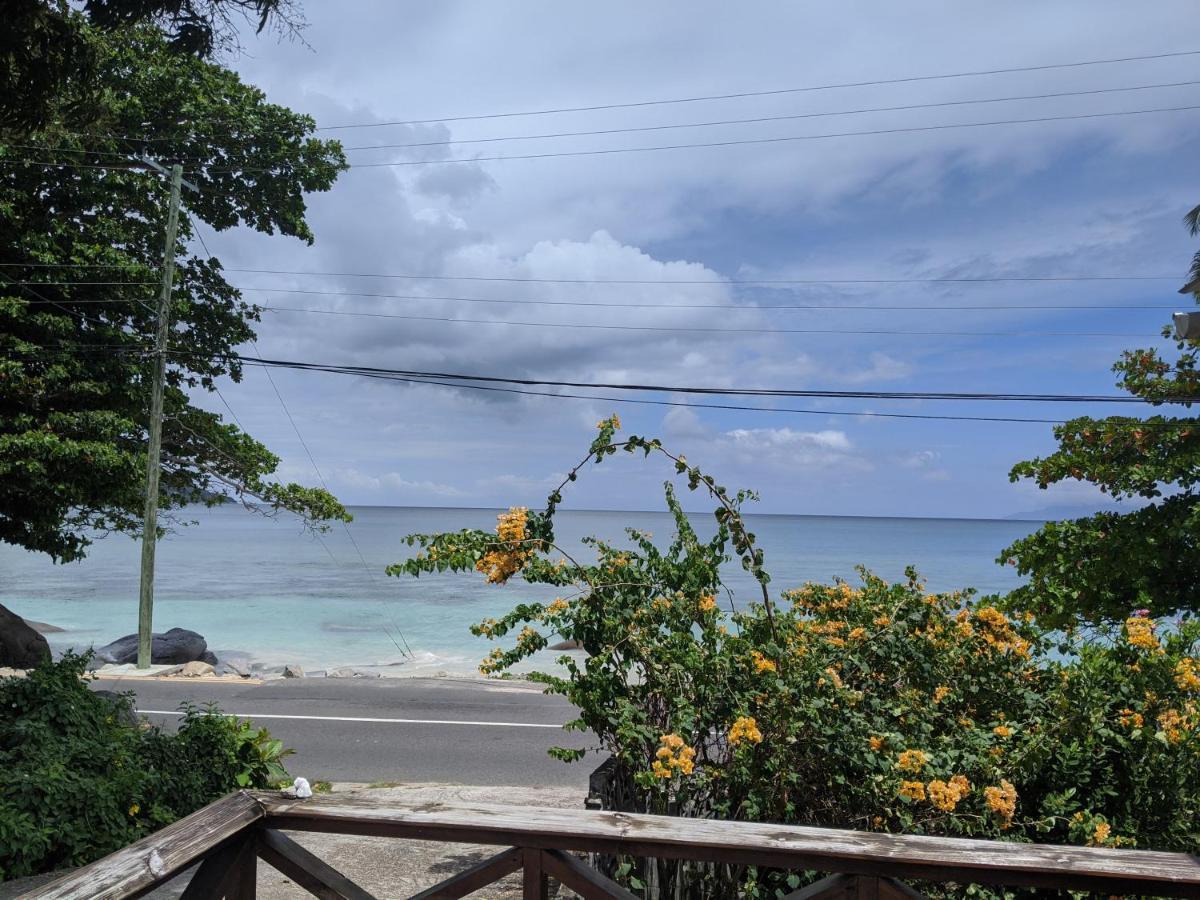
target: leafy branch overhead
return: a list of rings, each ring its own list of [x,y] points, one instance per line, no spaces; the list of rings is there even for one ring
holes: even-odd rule
[[[146,352],[153,329],[161,259],[166,185],[155,175],[127,167],[140,145],[121,136],[138,134],[163,161],[181,160],[199,193],[186,192],[178,236],[165,402],[163,508],[228,496],[298,513],[313,523],[349,516],[327,491],[273,481],[278,458],[238,428],[193,404],[189,392],[212,390],[218,377],[242,378],[234,347],[253,338],[259,314],[224,277],[220,262],[188,251],[200,222],[217,231],[240,225],[313,242],[306,218],[305,194],[329,189],[346,164],[339,143],[314,139],[312,119],[273,104],[227,69],[194,56],[179,56],[158,29],[144,26],[93,34],[103,105],[93,131],[63,119],[37,131],[31,140],[48,148],[39,158],[61,160],[62,166],[20,162],[40,155],[0,143],[0,243],[10,249],[0,283],[0,539],[67,560],[81,556],[93,531],[137,531],[142,507],[150,360]],[[192,124],[187,135],[177,133],[180,118]]]

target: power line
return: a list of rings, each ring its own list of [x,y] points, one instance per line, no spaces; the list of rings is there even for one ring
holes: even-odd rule
[[[1148,109],[1049,116],[974,122],[811,134],[635,147],[612,148],[464,158],[409,160],[374,163],[351,163],[348,170],[416,166],[610,155],[617,154],[772,144],[851,137],[876,136],[986,127],[1084,120],[1197,110],[1200,104]],[[216,173],[253,173],[270,171],[263,169],[230,167],[226,168],[213,167],[207,170]]]
[[[131,261],[127,263],[56,263],[34,262],[0,262],[0,267],[7,268],[88,268],[111,269],[142,268],[152,271],[156,271],[162,267],[158,265],[151,265],[138,261]]]
[[[1150,336],[1137,332],[1052,332],[1030,331],[1021,332],[987,331],[940,331],[854,328],[847,329],[770,328],[677,326],[644,326],[617,324],[538,322],[460,318],[445,316],[421,316],[398,314],[343,311],[306,308],[263,306],[264,311],[389,319],[492,326],[648,332],[734,334],[825,334],[911,336],[1040,337],[1133,338]]]
[[[696,403],[680,401],[654,400],[615,396],[583,395],[530,390],[466,383],[462,384],[408,377],[354,372],[339,370],[305,369],[309,371],[326,371],[332,374],[343,374],[415,384],[555,398],[659,406],[829,416],[900,419],[1062,425],[1068,420],[1020,417],[978,416],[819,410],[782,407],[764,407],[735,404]],[[1195,427],[1194,423],[1185,420],[1162,422],[1146,422],[1131,419],[1129,427]]]
[[[1183,51],[1064,63],[1023,66],[899,77],[853,82],[832,83],[799,87],[615,103],[479,114],[365,123],[356,123],[319,127],[317,131],[326,131],[463,121],[633,108],[815,92],[832,90],[1016,73],[1056,70],[1199,55],[1200,50]]]
[[[833,306],[826,304],[731,304],[657,303],[612,301],[544,300],[517,298],[485,298],[454,296],[409,295],[337,291],[323,291],[269,287],[240,287],[239,291],[269,292],[308,295],[395,299],[414,301],[443,301],[507,305],[505,304],[544,306],[652,309],[657,310],[686,309],[721,309],[751,311],[794,310],[842,312],[859,310],[878,311],[927,311],[1084,310],[1177,310],[1178,304],[1149,305],[1145,304],[1003,304],[981,305],[898,305],[856,304],[849,306]],[[125,302],[101,300],[92,302]]]
[[[735,388],[608,382],[583,382],[415,370],[319,363],[237,356],[237,360],[273,367],[380,376],[396,376],[507,384],[523,386],[540,386],[725,396],[795,397],[832,399],[930,400],[1147,403],[1152,402],[1129,395],[1031,394],[984,392],[920,391],[837,391],[817,389]],[[1176,398],[1176,402],[1200,402],[1199,398]]]
[[[478,138],[344,147],[345,152],[393,149],[402,149],[488,143],[516,140],[532,140],[596,136],[763,123],[878,113],[909,111],[983,104],[1077,97],[1180,87],[1200,84],[1197,80],[1144,85],[1000,97],[983,98],[805,113],[693,122],[579,131],[566,131]],[[10,145],[29,147],[33,149],[56,149],[34,145]]]

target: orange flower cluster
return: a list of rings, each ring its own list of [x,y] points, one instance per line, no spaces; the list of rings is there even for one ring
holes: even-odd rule
[[[717,608],[716,594],[703,594],[697,602],[698,609],[702,612],[710,612]]]
[[[1096,825],[1092,835],[1089,840],[1089,845],[1096,846],[1104,846],[1108,844],[1112,827],[1107,823],[1101,822]]]
[[[953,812],[960,800],[970,792],[971,786],[969,781],[962,775],[955,775],[949,781],[933,780],[928,783],[927,788],[930,803],[937,808],[945,812]]]
[[[1158,639],[1155,635],[1156,622],[1150,618],[1132,617],[1127,619],[1125,623],[1126,639],[1131,646],[1148,651],[1161,653],[1162,649]]]
[[[870,749],[875,752],[879,752],[883,747],[886,739],[880,736],[870,736],[868,740]]]
[[[1010,728],[1004,725],[1000,725],[993,728],[993,734],[1001,738],[1006,738],[1011,736],[1012,732]]]
[[[677,773],[684,776],[692,774],[694,767],[695,749],[686,746],[682,738],[674,734],[665,734],[660,739],[660,746],[656,752],[656,758],[652,766],[652,772],[656,777],[665,779],[670,778]]]
[[[935,688],[933,695],[933,699],[935,703],[941,703],[951,692],[950,687],[943,685]]]
[[[1170,708],[1157,715],[1157,724],[1169,743],[1176,744],[1182,741],[1192,730],[1195,724],[1193,716],[1183,713],[1176,709]],[[1190,705],[1186,713],[1192,713],[1196,710]]]
[[[755,668],[758,673],[773,672],[777,672],[777,664],[772,660],[763,655],[760,651],[754,650],[751,654],[751,660]]]
[[[984,794],[987,806],[1001,821],[1003,828],[1008,828],[1015,814],[1017,796],[1016,787],[1006,780],[1002,780],[999,786],[992,786],[985,789]]]
[[[753,717],[742,716],[736,719],[729,731],[728,736],[730,744],[736,745],[744,740],[758,745],[762,740],[762,735]]]
[[[1020,657],[1028,656],[1030,643],[1017,634],[1007,617],[993,606],[985,606],[976,610],[974,617],[975,631],[989,647],[997,652],[1004,653],[1008,652]],[[960,618],[960,633],[962,622]]]
[[[920,781],[902,781],[899,796],[908,799],[915,801],[924,801],[926,797],[925,784]]]
[[[908,749],[898,754],[897,766],[900,770],[916,774],[921,772],[928,762],[928,755],[920,750]]]
[[[1175,681],[1180,689],[1193,692],[1200,692],[1200,661],[1191,657],[1185,657],[1180,660],[1175,669],[1174,675]]]
[[[532,551],[526,547],[527,533],[526,529],[528,509],[524,507],[514,507],[498,516],[497,535],[502,546],[488,551],[476,563],[476,570],[487,574],[487,582],[501,584],[505,583],[520,570],[532,555]]]
[[[1143,715],[1128,708],[1120,710],[1119,717],[1119,724],[1124,727],[1140,729],[1144,724],[1144,720]]]

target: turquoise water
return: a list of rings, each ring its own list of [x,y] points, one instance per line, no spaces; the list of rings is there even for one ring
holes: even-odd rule
[[[469,623],[501,614],[523,599],[551,599],[553,591],[517,582],[501,587],[486,584],[480,576],[387,577],[383,568],[412,552],[401,540],[408,532],[494,527],[496,510],[358,507],[350,529],[366,566],[343,529],[335,529],[318,542],[291,517],[263,518],[234,505],[189,513],[199,524],[178,530],[159,545],[154,630],[182,627],[201,632],[218,655],[235,651],[271,666],[294,662],[312,670],[343,665],[385,665],[404,661],[397,674],[468,673],[490,646],[467,632]],[[1016,573],[993,562],[1008,543],[1034,530],[1039,523],[1016,521],[784,516],[750,516],[750,529],[757,534],[777,590],[838,575],[852,580],[860,562],[887,579],[900,578],[906,565],[916,565],[934,591],[974,587],[985,593],[1010,589],[1018,583]],[[136,630],[139,544],[115,535],[97,542],[83,562],[55,566],[45,557],[0,544],[0,602],[22,615],[67,629],[49,637],[54,648],[98,646]],[[625,525],[647,530],[666,542],[673,526],[667,513],[562,511],[556,527],[561,544],[573,556],[585,534],[618,541]],[[735,563],[726,578],[738,601],[754,598],[754,585]],[[701,534],[712,531],[711,516],[692,517]]]

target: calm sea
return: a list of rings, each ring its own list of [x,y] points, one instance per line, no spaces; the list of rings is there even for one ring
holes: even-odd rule
[[[358,507],[350,529],[358,550],[340,527],[317,541],[291,517],[263,518],[233,505],[190,513],[199,522],[164,539],[158,550],[155,631],[182,626],[202,633],[216,653],[240,653],[270,666],[293,662],[311,670],[343,665],[385,665],[405,661],[396,674],[468,673],[490,646],[467,631],[469,623],[504,613],[522,599],[552,599],[553,591],[518,582],[502,587],[485,584],[481,576],[387,577],[383,569],[412,551],[401,542],[407,533],[494,527],[496,510],[466,509]],[[1039,523],[1019,521],[786,516],[751,516],[750,529],[758,535],[776,590],[837,576],[853,580],[858,563],[889,579],[900,578],[906,565],[916,565],[934,591],[973,587],[984,593],[1007,590],[1018,582],[1014,572],[993,562],[1008,543],[1034,530]],[[116,535],[97,542],[83,562],[55,566],[47,558],[0,543],[0,602],[20,615],[67,629],[49,637],[54,648],[98,646],[137,629],[139,544]],[[656,540],[669,541],[673,525],[667,513],[562,511],[557,522],[560,542],[573,556],[585,534],[619,541],[627,525],[650,531]],[[737,601],[748,602],[755,594],[750,580],[735,563],[727,575]],[[711,516],[698,514],[692,520],[703,535],[712,532]]]

